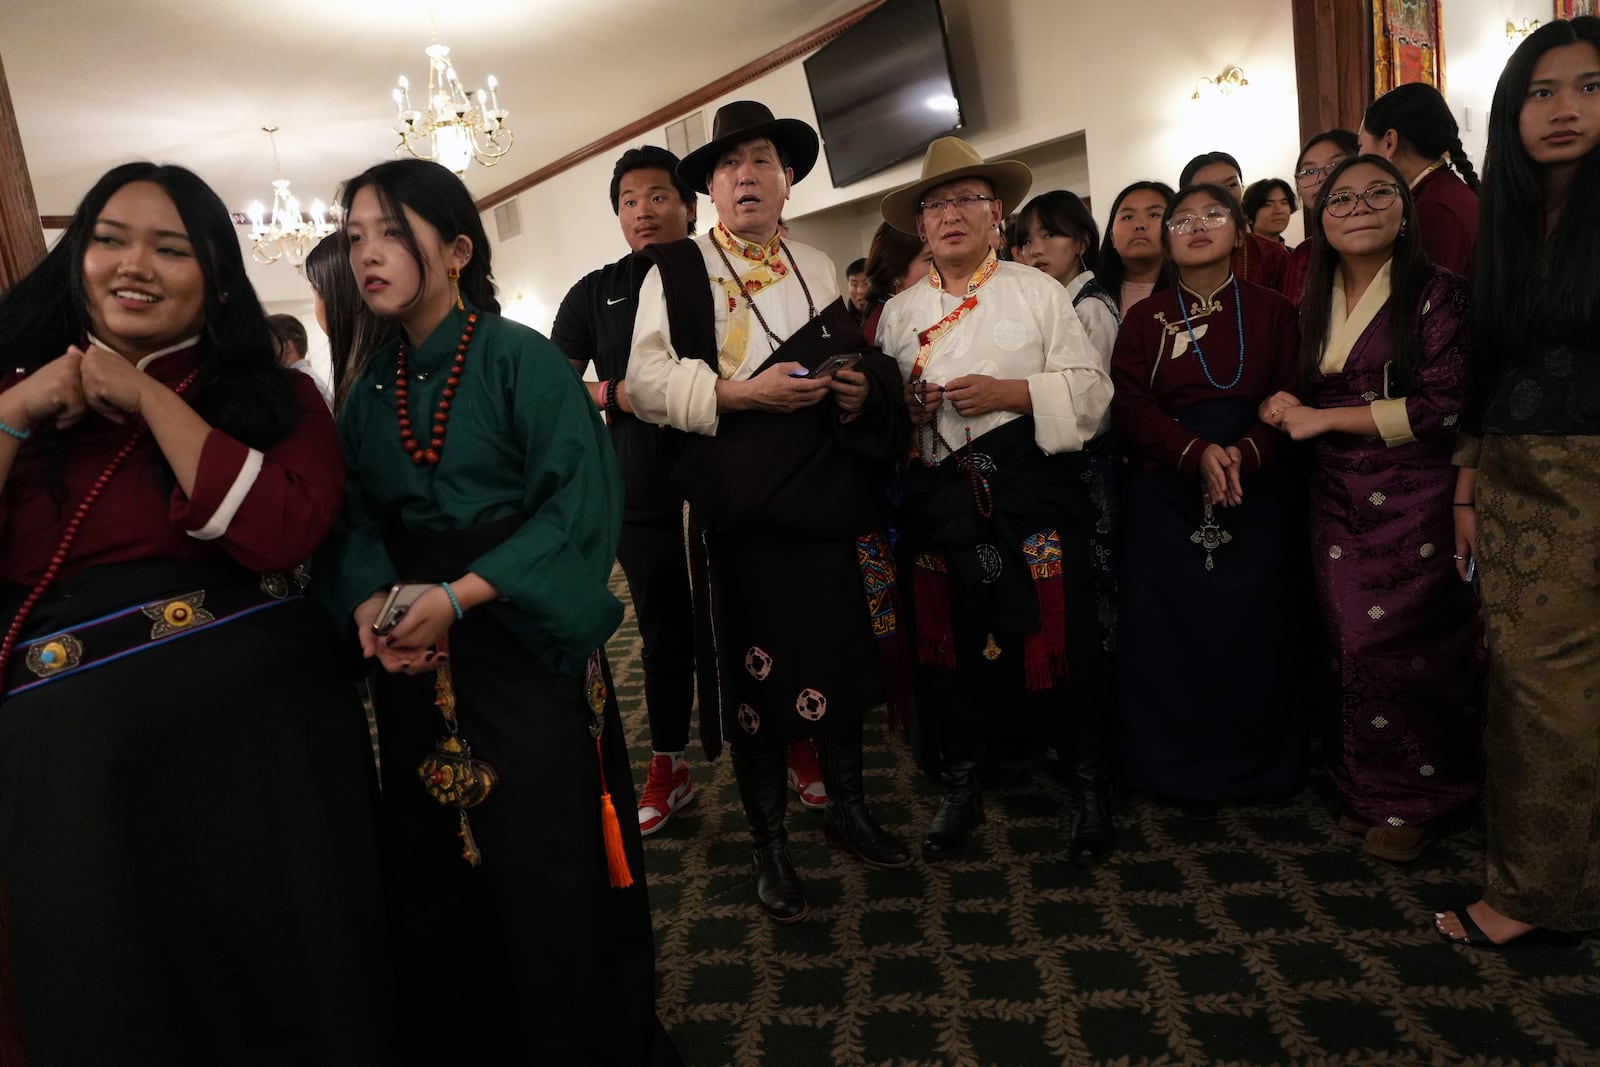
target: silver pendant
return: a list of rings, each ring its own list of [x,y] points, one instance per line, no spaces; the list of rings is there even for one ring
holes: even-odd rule
[[[1203,519],[1198,529],[1190,535],[1191,542],[1204,547],[1206,554],[1204,566],[1208,572],[1214,569],[1213,550],[1232,541],[1231,534],[1221,528],[1214,516],[1212,504],[1204,503]]]

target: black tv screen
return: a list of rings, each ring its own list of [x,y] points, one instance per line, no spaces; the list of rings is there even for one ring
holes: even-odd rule
[[[948,49],[943,15],[938,0],[889,0],[803,62],[834,186],[840,187],[884,169],[923,150],[930,141],[962,128],[959,98]]]

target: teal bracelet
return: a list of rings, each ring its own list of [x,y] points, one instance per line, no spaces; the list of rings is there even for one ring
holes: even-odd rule
[[[25,441],[31,436],[31,430],[20,430],[13,427],[0,419],[0,432],[10,436],[20,441]]]
[[[461,620],[464,616],[463,610],[458,600],[451,587],[449,582],[442,582],[440,583],[451,603],[455,613],[456,620]]]

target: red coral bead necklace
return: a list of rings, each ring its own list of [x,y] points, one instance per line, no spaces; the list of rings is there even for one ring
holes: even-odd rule
[[[438,465],[443,449],[452,402],[460,382],[466,356],[478,317],[475,312],[469,314],[432,421],[429,438],[425,447],[415,434],[409,406],[408,349],[403,339],[398,350],[396,377],[396,411],[401,445],[415,465]]]

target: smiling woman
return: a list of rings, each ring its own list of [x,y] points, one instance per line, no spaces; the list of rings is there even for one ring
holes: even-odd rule
[[[325,617],[300,595],[303,563],[334,521],[344,474],[325,460],[338,441],[312,381],[280,368],[225,208],[201,179],[183,169],[136,162],[113,170],[93,187],[50,256],[0,302],[0,346],[12,359],[0,383],[0,675],[0,883],[6,927],[0,973],[0,1033],[20,1018],[21,1042],[32,1063],[164,1060],[381,1062],[378,929],[367,916],[378,893],[370,739]]]

